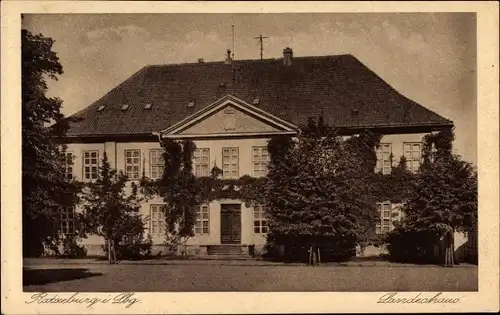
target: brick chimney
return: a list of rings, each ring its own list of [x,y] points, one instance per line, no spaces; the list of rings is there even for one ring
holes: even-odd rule
[[[231,54],[231,50],[229,48],[227,51],[227,56],[225,60],[225,64],[231,64],[232,62]]]
[[[293,51],[291,48],[287,47],[283,50],[283,65],[287,66],[291,66],[292,62],[293,55]]]

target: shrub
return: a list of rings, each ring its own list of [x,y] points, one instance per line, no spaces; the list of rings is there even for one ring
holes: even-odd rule
[[[397,262],[414,263],[436,263],[437,261],[436,256],[434,251],[438,241],[435,234],[427,231],[414,231],[406,229],[402,227],[398,227],[388,234],[386,240],[389,260]]]
[[[280,260],[286,262],[300,262],[307,263],[309,258],[309,251],[311,243],[297,238],[293,239],[276,241],[269,239],[265,246],[266,252],[264,258],[275,261]],[[344,261],[348,260],[355,255],[355,243],[353,239],[337,237],[324,237],[319,240],[315,241],[320,250],[321,262],[325,262]]]
[[[116,245],[116,256],[118,260],[135,260],[146,259],[152,257],[152,240],[149,235],[144,241],[142,234],[138,235],[128,235],[120,241],[115,241]],[[102,246],[104,252],[108,255],[108,247],[107,242]]]
[[[63,240],[63,249],[62,256],[70,258],[79,258],[87,256],[87,252],[86,248],[82,245],[77,244],[77,239],[72,237],[65,237]]]

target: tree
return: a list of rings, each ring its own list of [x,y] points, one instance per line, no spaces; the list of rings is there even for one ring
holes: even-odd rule
[[[127,242],[127,236],[137,236],[141,238],[144,232],[144,224],[138,210],[139,204],[141,200],[138,196],[138,190],[137,186],[133,181],[131,184],[131,192],[127,194],[126,187],[128,180],[127,176],[121,172],[111,169],[106,153],[103,155],[102,164],[99,168],[99,175],[96,182],[87,183],[83,193],[84,208],[82,223],[85,232],[102,236],[105,240],[107,254],[109,263],[116,263],[117,259],[117,246]]]
[[[346,257],[350,255],[356,244],[364,241],[367,236],[366,231],[374,227],[376,218],[375,201],[369,191],[369,184],[376,160],[374,149],[380,137],[366,132],[343,141],[335,129],[324,125],[320,119],[318,123],[310,121],[296,141],[289,138],[279,137],[273,138],[268,145],[271,156],[271,162],[268,175],[269,179],[266,195],[268,206],[269,241],[285,245],[291,248],[298,247],[333,246],[338,255]]]
[[[172,249],[176,250],[179,245],[186,242],[188,238],[194,235],[194,226],[196,219],[195,207],[202,202],[203,188],[199,185],[193,173],[192,158],[195,146],[192,141],[186,140],[179,142],[169,139],[163,143],[164,151],[163,155],[164,165],[164,171],[162,177],[158,180],[153,181],[143,176],[141,183],[143,190],[147,196],[156,195],[161,196],[165,202],[162,208],[164,213],[166,228],[165,240],[167,245]]]
[[[68,125],[61,111],[62,101],[58,98],[46,97],[47,88],[46,77],[57,81],[57,76],[63,74],[63,68],[56,53],[52,51],[53,40],[40,34],[35,36],[24,28],[21,32],[22,40],[22,183],[23,245],[23,255],[27,256],[40,255],[46,246],[54,246],[60,239],[60,225],[62,206],[75,204],[78,185],[66,179],[64,166],[65,161],[60,158],[64,147],[57,142],[66,132]]]
[[[416,231],[428,231],[445,242],[444,265],[453,266],[455,262],[454,255],[454,231],[471,232],[477,230],[477,175],[471,164],[463,160],[457,155],[452,153],[452,144],[454,137],[452,129],[447,129],[435,134],[427,135],[424,140],[423,155],[423,162],[415,184],[413,195],[403,209],[407,215],[404,221],[407,228]]]

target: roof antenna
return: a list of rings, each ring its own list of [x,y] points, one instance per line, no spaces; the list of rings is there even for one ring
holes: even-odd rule
[[[234,25],[231,25],[232,29],[232,49],[233,47],[232,52],[232,59],[234,60],[235,43],[234,34]]]
[[[263,57],[263,39],[267,39],[270,37],[266,37],[261,35],[257,37],[254,38],[257,39],[260,41],[260,58],[262,61]]]

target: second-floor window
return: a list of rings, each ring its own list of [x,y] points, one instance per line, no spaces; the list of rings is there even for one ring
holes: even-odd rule
[[[140,176],[140,150],[125,150],[125,175],[127,175],[129,179],[138,179]]]
[[[377,155],[377,162],[376,166],[377,172],[381,172],[383,174],[390,174],[391,172],[392,164],[391,166],[391,161],[392,147],[390,143],[381,143],[377,149],[376,153]]]
[[[162,210],[163,205],[159,204],[154,204],[150,206],[150,234],[158,236],[163,236],[165,233],[165,228],[166,224],[163,209]]]
[[[261,205],[257,205],[253,207],[254,221],[254,233],[263,234],[267,233],[268,232],[267,221],[265,215],[265,207]]]
[[[268,171],[269,155],[267,147],[253,147],[252,150],[253,173],[255,177],[257,177],[266,176]]]
[[[70,180],[73,179],[73,154],[69,152],[62,152],[62,157],[63,165],[65,173],[65,177]]]
[[[234,179],[238,177],[238,148],[234,147],[232,148],[223,148],[222,153],[222,164],[223,178],[230,179]]]
[[[162,150],[158,149],[154,149],[150,150],[150,177],[153,179],[157,179],[161,178],[163,174],[164,164],[164,160],[162,154]]]
[[[193,165],[194,171],[195,176],[200,177],[205,177],[210,175],[210,171],[209,167],[210,163],[210,150],[207,148],[201,148],[199,149],[195,149],[194,154],[194,161]]]
[[[404,143],[404,155],[406,160],[406,164],[409,171],[415,172],[419,169],[421,161],[421,143]]]
[[[63,208],[63,210],[61,214],[61,230],[62,234],[67,235],[71,235],[75,234],[75,210],[74,206],[68,206]]]
[[[207,205],[201,205],[195,209],[196,211],[196,220],[194,229],[196,234],[209,234],[209,206]]]
[[[96,180],[98,177],[98,151],[85,151],[83,152],[84,160],[83,158],[84,175],[84,179],[87,180]]]

